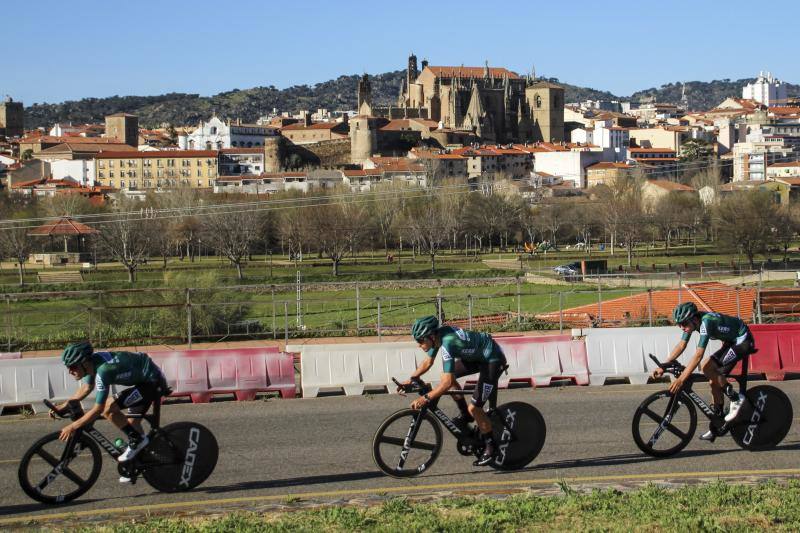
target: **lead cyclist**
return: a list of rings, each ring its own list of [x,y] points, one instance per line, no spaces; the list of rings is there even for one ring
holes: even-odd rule
[[[506,359],[500,347],[489,334],[464,330],[449,326],[441,326],[436,316],[427,316],[416,320],[412,325],[411,333],[418,345],[428,356],[417,368],[403,385],[407,385],[427,372],[432,366],[437,355],[441,352],[443,368],[439,385],[428,393],[413,401],[410,408],[418,409],[442,396],[449,389],[461,390],[456,378],[471,374],[480,373],[469,406],[462,395],[453,397],[462,413],[452,420],[463,429],[470,421],[474,420],[481,434],[484,444],[484,450],[480,458],[474,463],[477,467],[487,465],[494,459],[498,448],[493,436],[492,423],[483,408],[486,401],[497,394],[497,387],[499,378],[506,366]]]

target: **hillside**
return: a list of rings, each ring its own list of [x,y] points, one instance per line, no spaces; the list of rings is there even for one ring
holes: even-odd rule
[[[356,108],[356,89],[359,75],[347,75],[311,86],[299,85],[279,90],[273,86],[228,91],[207,97],[196,94],[172,93],[155,96],[116,96],[104,98],[91,98],[54,104],[36,104],[26,108],[26,126],[31,128],[42,126],[48,127],[57,122],[87,123],[102,122],[104,116],[118,112],[137,114],[143,127],[155,127],[167,122],[176,125],[190,125],[206,119],[214,112],[223,117],[238,118],[250,123],[275,108],[284,111],[324,108],[331,110]],[[577,102],[589,99],[639,100],[652,98],[659,102],[680,102],[682,83],[673,83],[636,92],[629,97],[618,97],[607,91],[575,86],[550,78],[565,87],[566,102]],[[740,96],[742,87],[754,79],[726,80],[707,82],[687,82],[687,89],[691,109],[710,109],[729,96]],[[385,104],[396,101],[405,72],[401,70],[371,76],[373,96],[376,103]],[[800,95],[800,86],[789,84],[789,95]]]

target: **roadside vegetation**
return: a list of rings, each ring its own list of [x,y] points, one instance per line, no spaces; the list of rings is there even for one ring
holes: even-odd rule
[[[379,531],[383,532],[544,531],[754,531],[797,531],[800,527],[800,481],[791,480],[786,483],[768,482],[755,485],[740,485],[721,482],[671,489],[650,485],[636,491],[598,490],[586,493],[576,491],[563,483],[561,496],[516,495],[501,500],[490,497],[468,498],[456,497],[432,503],[416,503],[404,498],[395,498],[375,507],[341,506],[302,510],[302,500],[286,503],[290,512],[229,514],[215,518],[160,518],[122,522],[100,527],[92,526],[92,530],[132,533],[156,531],[162,532],[273,531]]]

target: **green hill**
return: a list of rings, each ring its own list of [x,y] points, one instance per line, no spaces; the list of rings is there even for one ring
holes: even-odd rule
[[[190,125],[209,118],[213,112],[222,117],[239,118],[249,123],[276,108],[283,111],[324,108],[331,110],[354,109],[356,105],[356,89],[359,75],[347,75],[313,85],[298,85],[279,90],[273,86],[228,91],[207,97],[196,94],[172,93],[155,96],[115,96],[104,98],[91,98],[54,104],[35,104],[25,109],[26,127],[48,127],[58,122],[86,123],[103,121],[105,115],[120,112],[137,114],[143,127],[156,127],[164,123],[179,125]],[[566,102],[579,102],[587,99],[626,100],[640,101],[650,99],[660,102],[680,102],[682,83],[672,83],[636,92],[629,97],[619,97],[609,92],[567,84],[555,78],[549,80],[565,86]],[[754,79],[725,80],[706,82],[693,81],[686,84],[691,109],[710,109],[729,96],[740,96],[742,87]],[[396,101],[406,71],[399,70],[371,76],[373,98],[379,105]],[[800,86],[789,84],[789,95],[800,95]]]

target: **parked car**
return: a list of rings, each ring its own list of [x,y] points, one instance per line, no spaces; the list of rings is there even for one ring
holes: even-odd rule
[[[581,266],[580,262],[573,262],[571,263],[557,266],[552,269],[557,274],[566,277],[571,277],[576,276],[581,274]]]

